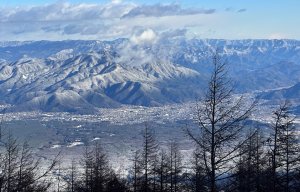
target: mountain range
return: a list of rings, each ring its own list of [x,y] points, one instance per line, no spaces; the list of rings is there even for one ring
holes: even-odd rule
[[[210,73],[212,69],[211,60],[212,51],[217,49],[224,62],[228,63],[228,69],[237,93],[272,90],[277,88],[295,86],[292,91],[283,91],[281,95],[286,98],[299,94],[300,70],[300,41],[294,40],[219,40],[209,39],[205,40],[193,39],[179,39],[163,39],[150,43],[135,43],[128,39],[119,39],[112,41],[39,41],[17,42],[0,42],[0,103],[13,105],[12,110],[19,111],[39,110],[44,111],[62,111],[84,113],[92,113],[103,107],[117,107],[127,104],[132,105],[155,106],[174,103],[181,103],[199,98],[203,93]],[[274,99],[275,95],[279,95],[275,92],[266,93],[262,96],[266,99]]]

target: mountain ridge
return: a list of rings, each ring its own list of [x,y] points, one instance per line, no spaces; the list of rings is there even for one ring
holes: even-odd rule
[[[60,111],[87,113],[93,113],[102,107],[117,107],[124,104],[134,105],[153,106],[184,102],[194,100],[202,95],[211,70],[211,55],[216,48],[223,59],[228,62],[229,74],[236,83],[237,92],[241,93],[293,85],[300,82],[300,40],[202,40],[170,39],[166,38],[158,40],[152,43],[134,43],[127,39],[120,39],[113,41],[66,41],[52,42],[48,41],[26,42],[0,43],[0,100],[15,106],[11,110],[22,111],[27,110]]]

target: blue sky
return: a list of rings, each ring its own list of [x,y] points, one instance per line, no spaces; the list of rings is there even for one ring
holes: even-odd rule
[[[158,35],[165,32],[170,32],[191,38],[211,38],[234,39],[300,39],[300,13],[299,9],[300,5],[300,0],[177,0],[173,1],[163,0],[150,0],[152,1],[136,0],[127,1],[125,0],[55,0],[0,0],[0,40],[52,40],[75,39],[114,39],[122,37],[133,37],[145,31],[152,31],[153,34]]]

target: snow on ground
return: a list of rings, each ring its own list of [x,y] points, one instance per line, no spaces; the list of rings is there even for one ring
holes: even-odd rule
[[[69,148],[81,145],[84,145],[84,143],[79,141],[77,141],[70,143],[67,147]]]
[[[161,146],[167,146],[173,140],[180,142],[180,149],[184,155],[186,163],[194,148],[194,144],[187,138],[183,130],[186,125],[196,129],[196,126],[193,120],[195,116],[195,103],[189,102],[190,103],[169,105],[158,107],[125,106],[115,109],[109,109],[103,108],[97,114],[91,115],[82,115],[67,113],[52,113],[34,112],[12,113],[0,114],[0,118],[4,120],[2,127],[9,129],[20,138],[24,137],[30,141],[38,154],[46,158],[53,156],[61,151],[64,159],[68,162],[75,158],[79,161],[82,156],[85,146],[96,142],[100,142],[110,158],[110,162],[116,170],[124,168],[128,169],[132,162],[130,160],[135,150],[142,148],[142,132],[146,122],[154,131],[157,139]],[[259,105],[258,108],[251,118],[259,122],[265,122],[266,118],[269,122],[274,106]],[[300,124],[300,118],[296,118],[296,122]]]

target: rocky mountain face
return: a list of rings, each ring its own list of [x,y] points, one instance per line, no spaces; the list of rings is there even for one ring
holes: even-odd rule
[[[120,39],[113,41],[66,41],[50,42],[46,41],[28,42],[0,42],[0,96],[1,102],[15,106],[11,110],[22,111],[38,110],[47,111],[61,111],[85,113],[93,113],[101,107],[117,107],[123,104],[151,106],[156,106],[173,103],[180,103],[196,99],[202,95],[211,69],[211,52],[216,49],[227,63],[232,78],[235,83],[237,92],[246,92],[258,90],[274,89],[280,87],[293,86],[300,81],[300,41],[288,40],[199,40],[171,39],[161,40],[154,43],[134,44],[127,39]],[[295,91],[285,93],[291,97]],[[300,90],[296,88],[296,92]]]

